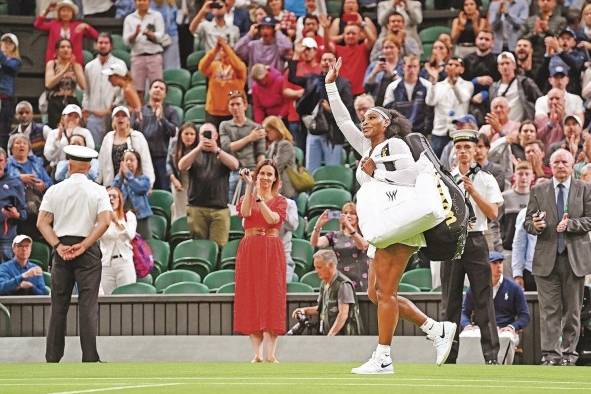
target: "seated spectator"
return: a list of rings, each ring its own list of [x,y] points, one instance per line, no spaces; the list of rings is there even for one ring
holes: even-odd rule
[[[556,62],[567,70],[568,81],[565,89],[569,92],[577,95],[581,93],[581,74],[585,61],[589,58],[577,46],[575,37],[575,33],[571,28],[566,28],[559,33],[558,37],[545,37],[546,50],[543,63],[540,66],[540,70],[537,81],[539,86],[541,86],[543,91],[547,91],[549,88],[548,73],[550,66]]]
[[[225,0],[208,1],[204,2],[199,11],[192,20],[189,26],[189,30],[196,37],[196,47],[202,47],[205,51],[209,51],[217,47],[220,38],[225,40],[230,46],[234,47],[240,38],[240,31],[238,27],[226,21],[227,7]],[[209,22],[205,17],[210,13],[214,18]]]
[[[503,0],[495,0],[490,3],[488,10],[488,20],[494,34],[494,44],[493,53],[497,54],[506,51],[515,51],[516,46],[520,33],[521,26],[525,23],[529,15],[529,5],[527,0],[516,0],[508,2]]]
[[[70,104],[63,109],[61,121],[56,129],[50,131],[47,138],[44,148],[44,156],[54,168],[60,160],[65,160],[65,154],[62,149],[68,145],[70,139],[73,134],[78,134],[83,136],[88,147],[95,150],[95,145],[91,134],[89,130],[80,126],[82,119],[82,112],[79,106],[74,104]]]
[[[45,58],[45,62],[47,63],[55,58],[59,48],[57,44],[62,38],[68,38],[71,43],[73,55],[75,59],[75,63],[84,64],[83,47],[83,42],[84,36],[96,41],[98,33],[93,27],[86,23],[75,19],[78,12],[78,6],[71,0],[61,0],[58,2],[51,2],[42,14],[36,17],[33,24],[36,29],[47,31],[48,35]],[[53,20],[47,20],[47,16],[51,11],[56,11],[57,18]]]
[[[314,227],[310,240],[313,247],[321,249],[326,248],[332,248],[338,259],[338,268],[351,282],[355,291],[367,292],[368,284],[368,267],[369,259],[367,255],[367,251],[369,244],[359,232],[357,212],[355,204],[350,202],[345,204],[341,210],[339,217],[340,225],[340,231],[332,231],[323,236],[320,236],[321,229],[328,223],[332,216],[340,212],[325,210],[319,217]]]
[[[530,192],[534,179],[534,175],[532,167],[530,163],[526,161],[520,161],[515,168],[514,180],[512,188],[502,193],[504,201],[503,205],[499,211],[499,221],[504,250],[512,250],[514,240],[517,217],[520,211],[527,206],[529,199]]]
[[[400,51],[399,45],[394,38],[386,37],[382,46],[382,56],[375,62],[370,63],[365,72],[364,83],[365,92],[373,96],[378,106],[382,106],[386,88],[389,84],[403,75],[403,63],[402,59],[399,55]]]
[[[0,264],[0,295],[47,295],[48,292],[45,286],[42,269],[35,264],[28,261],[32,251],[32,239],[26,235],[17,235],[12,242],[12,248],[15,257],[12,259]]]
[[[377,19],[382,28],[386,27],[388,20],[388,15],[391,10],[395,10],[403,16],[405,24],[404,30],[406,34],[406,36],[411,38],[420,44],[421,40],[418,33],[417,28],[423,22],[423,16],[420,1],[412,0],[391,0],[387,1],[380,1],[377,6]]]
[[[413,55],[406,55],[404,59],[403,77],[395,80],[388,85],[385,92],[383,104],[385,108],[394,109],[398,111],[412,123],[412,131],[421,133],[425,135],[429,135],[432,128],[432,108],[425,103],[427,92],[432,86],[431,82],[419,77],[420,64],[418,56]]]
[[[265,141],[266,133],[264,129],[250,119],[246,117],[247,101],[245,94],[240,91],[235,91],[230,93],[228,104],[229,111],[232,115],[232,120],[224,121],[220,124],[219,135],[221,149],[232,154],[238,159],[240,168],[247,168],[251,170],[255,169],[256,165],[265,159]],[[234,170],[229,176],[228,200],[231,201],[234,195],[239,178],[238,170]]]
[[[142,108],[141,117],[133,119],[133,128],[141,131],[147,140],[154,169],[155,175],[154,189],[170,190],[169,178],[166,173],[166,161],[170,139],[176,136],[180,120],[177,112],[174,107],[166,103],[165,99],[168,87],[164,81],[156,79],[150,85],[148,101]]]
[[[452,20],[451,37],[455,47],[455,56],[463,57],[475,51],[476,49],[476,38],[481,30],[488,28],[488,23],[485,16],[481,16],[478,4],[475,0],[464,0],[462,8],[457,17]]]
[[[136,235],[136,228],[137,226],[136,217],[132,210],[124,211],[124,198],[121,190],[115,187],[111,187],[107,189],[112,208],[110,225],[99,241],[102,256],[101,287],[105,295],[110,295],[115,288],[128,284],[136,282],[136,273],[133,258],[133,253],[131,241]]]
[[[208,78],[208,87],[205,107],[206,113],[206,122],[214,124],[217,129],[222,121],[231,119],[231,115],[228,109],[228,97],[231,91],[243,91],[247,77],[246,73],[247,67],[223,38],[219,38],[216,46],[204,55],[198,66],[199,71]]]
[[[407,36],[405,19],[402,13],[395,10],[392,10],[387,16],[387,24],[382,30],[379,37],[376,39],[370,54],[370,61],[377,61],[381,54],[383,41],[386,37],[393,36],[400,46],[400,56],[412,54],[420,56],[422,50],[421,49],[420,41],[410,36]]]
[[[9,175],[7,171],[7,155],[5,150],[0,147],[0,203],[2,208],[0,210],[0,219],[5,230],[0,234],[0,263],[7,261],[13,257],[12,244],[13,240],[17,233],[17,224],[22,220],[27,219],[27,213],[25,195],[23,183],[19,178]]]
[[[152,162],[147,141],[142,133],[131,128],[130,117],[129,111],[125,106],[120,106],[113,109],[112,114],[112,122],[113,130],[106,134],[100,149],[98,158],[100,167],[99,174],[97,182],[106,186],[110,186],[116,174],[120,173],[120,164],[123,159],[124,152],[128,150],[133,150],[138,152],[142,160],[141,166],[144,174],[150,179],[150,184],[153,185],[155,180],[154,169]]]
[[[167,39],[170,38],[169,42],[163,41],[163,66],[164,70],[181,68],[179,42],[179,38],[177,22],[177,12],[178,12],[176,0],[153,0],[150,7],[153,10],[159,12],[162,16],[164,24],[164,34],[163,39]]]
[[[230,173],[239,169],[240,162],[225,149],[215,128],[212,124],[206,123],[199,130],[197,146],[182,157],[178,163],[178,171],[187,171],[189,175],[187,218],[189,228],[193,235],[199,238],[212,240],[220,247],[224,246],[228,241],[230,226],[230,212],[228,206],[229,200],[229,179]]]
[[[284,0],[267,0],[266,6],[269,11],[269,16],[273,17],[281,30],[285,35],[293,41],[295,39],[296,27],[296,15],[292,12],[284,9]]]
[[[496,325],[499,331],[499,336],[508,335],[512,344],[508,350],[505,360],[505,364],[512,364],[515,348],[519,343],[519,331],[523,329],[529,324],[530,318],[529,312],[525,296],[522,289],[510,279],[503,276],[503,263],[504,257],[502,253],[492,251],[489,254],[489,259],[492,275],[492,285]],[[479,327],[473,322],[473,310],[478,307],[475,303],[474,298],[473,291],[468,288],[462,309],[461,324],[463,331],[460,336],[461,337],[466,334],[470,336],[475,336],[474,331],[479,331]]]
[[[526,212],[526,208],[522,208],[519,212],[516,218],[514,235],[512,244],[511,265],[514,281],[525,291],[537,291],[536,283],[532,271],[533,259],[537,240],[537,236],[528,233],[524,227]]]
[[[562,111],[566,115],[577,115],[583,120],[585,111],[582,99],[578,94],[572,94],[566,90],[570,80],[569,76],[569,68],[562,60],[554,58],[549,67],[550,73],[549,81],[551,88],[547,95],[539,97],[535,103],[535,115],[547,115],[550,110],[550,92],[554,89],[561,90],[564,101]]]
[[[16,81],[17,74],[22,64],[18,47],[18,39],[13,33],[7,33],[0,36],[0,147],[6,147],[8,142],[10,127],[14,112]]]
[[[284,80],[281,72],[273,68],[260,64],[255,64],[252,68],[251,77],[253,82],[252,87],[252,95],[253,117],[255,122],[261,123],[265,117],[273,115],[283,117],[286,113],[286,107],[283,98],[283,88]]]
[[[44,148],[46,140],[51,130],[49,126],[39,123],[33,121],[33,108],[30,102],[26,101],[20,101],[16,106],[14,117],[16,121],[16,127],[12,130],[10,135],[23,133],[29,140],[31,144],[33,154],[43,159],[44,159]]]
[[[572,154],[576,162],[579,156],[584,152],[584,145],[585,139],[583,135],[583,126],[582,121],[577,115],[568,115],[564,118],[563,125],[563,133],[562,139],[552,144],[547,148],[546,157],[549,159],[553,152],[559,149],[564,149],[568,151]]]
[[[279,235],[283,242],[286,264],[286,281],[287,283],[291,282],[294,278],[295,263],[291,255],[292,249],[292,238],[293,232],[298,228],[299,222],[299,216],[297,206],[294,200],[288,198],[286,199],[287,205],[285,221],[281,227]]]
[[[138,92],[140,98],[143,98],[146,85],[150,85],[155,80],[163,78],[163,58],[162,54],[163,50],[161,43],[164,33],[164,21],[160,13],[149,8],[150,3],[149,0],[135,0],[136,6],[136,11],[125,17],[123,25],[123,39],[126,45],[131,48],[131,73],[133,77],[134,86]]]
[[[545,163],[544,159],[545,155],[545,146],[543,142],[539,140],[529,141],[525,146],[525,155],[526,159],[532,166],[533,171],[537,179],[542,178],[552,178],[551,168]]]
[[[533,49],[532,58],[533,64],[542,64],[545,48],[545,38],[549,36],[557,36],[566,26],[566,19],[561,15],[560,10],[557,6],[556,0],[537,0],[538,12],[528,17],[526,21],[521,27],[520,37],[530,41]]]
[[[438,40],[433,43],[431,55],[428,61],[425,62],[423,68],[420,73],[419,76],[433,83],[444,80],[447,76],[446,70],[446,65],[451,56],[451,49],[443,42]]]
[[[368,17],[364,17],[359,13],[360,9],[359,2],[358,0],[344,0],[339,17],[333,19],[328,27],[323,24],[325,38],[328,33],[331,38],[331,42],[335,44],[343,44],[345,37],[345,27],[351,24],[355,24],[359,26],[364,25],[368,27],[365,30],[366,34],[368,33],[375,38],[377,35],[377,30],[372,20]]]
[[[173,198],[173,202],[171,222],[181,217],[185,217],[188,203],[187,196],[187,192],[189,184],[189,176],[187,172],[178,170],[178,164],[179,160],[197,146],[197,131],[193,123],[187,122],[180,127],[176,138],[171,139],[168,151],[167,166],[167,172],[170,177],[171,189]]]
[[[502,137],[517,133],[519,129],[520,123],[509,119],[509,103],[506,97],[502,96],[496,96],[491,102],[491,111],[485,115],[486,124],[480,128],[480,133],[484,133],[492,143]]]
[[[325,249],[314,253],[314,266],[318,277],[322,280],[317,305],[308,307],[296,308],[291,316],[296,319],[298,315],[312,316],[319,315],[319,321],[318,334],[330,336],[343,335],[361,335],[363,331],[358,304],[352,283],[347,277],[337,270],[337,257],[333,251]]]
[[[57,52],[56,57],[46,63],[45,72],[45,85],[47,101],[48,127],[54,128],[58,125],[63,111],[66,106],[70,104],[81,105],[76,97],[76,89],[78,85],[84,91],[86,88],[86,82],[83,69],[80,63],[73,57],[71,43],[68,39],[61,39],[56,42],[56,48]]]
[[[142,101],[133,83],[131,73],[127,71],[127,67],[123,67],[120,65],[113,65],[101,72],[107,76],[110,83],[115,87],[120,89],[122,93],[123,101],[119,104],[128,107],[132,114],[137,117],[141,117]]]
[[[137,222],[137,233],[141,235],[146,241],[152,238],[149,222],[149,218],[153,213],[148,198],[148,192],[151,188],[150,184],[150,180],[142,171],[142,160],[140,155],[137,151],[129,150],[124,153],[120,166],[118,174],[114,178],[112,186],[120,189],[123,195],[123,206],[130,206],[136,214]]]
[[[274,116],[270,116],[265,118],[262,124],[265,129],[267,138],[269,145],[266,153],[266,157],[274,161],[278,171],[279,177],[281,181],[281,186],[280,193],[287,198],[293,199],[297,196],[297,192],[291,183],[287,170],[288,168],[292,168],[296,165],[295,150],[291,133],[288,131],[280,117]]]
[[[67,178],[69,178],[70,174],[69,170],[68,165],[69,160],[65,159],[61,160],[57,163],[55,170],[54,178],[56,182],[60,182]],[[89,179],[93,181],[97,180],[99,169],[99,163],[98,159],[94,158],[90,161],[91,168],[86,175]],[[69,139],[69,145],[87,146],[86,140],[82,135],[74,133]]]

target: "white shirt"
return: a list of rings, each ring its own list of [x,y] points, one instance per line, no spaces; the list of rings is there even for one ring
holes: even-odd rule
[[[66,159],[63,149],[65,146],[70,145],[66,136],[63,132],[61,139],[57,140],[58,129],[57,128],[50,131],[46,139],[46,142],[44,148],[44,155],[49,162],[53,165],[57,165],[58,162]],[[86,146],[92,149],[96,149],[92,135],[88,129],[81,127],[76,127],[72,133],[82,135],[86,141]]]
[[[471,175],[470,177],[478,193],[489,203],[500,205],[502,205],[504,200],[498,184],[493,176],[486,172],[481,170],[475,175]],[[470,195],[469,199],[474,211],[476,218],[476,223],[469,225],[468,232],[482,232],[488,229],[487,218],[471,196]],[[460,176],[459,169],[460,168],[456,167],[451,171],[454,178]],[[463,181],[458,185],[462,191],[465,191]]]
[[[82,108],[93,111],[101,111],[110,110],[117,96],[122,96],[121,89],[112,85],[109,81],[107,76],[101,72],[117,64],[128,70],[124,61],[113,56],[110,54],[106,61],[103,65],[98,57],[86,64],[85,69],[85,73],[87,84],[87,88],[84,93],[82,104]],[[110,117],[110,113],[107,115]]]
[[[154,30],[155,37],[158,42],[162,39],[165,31],[163,17],[159,12],[150,9],[142,20],[137,11],[125,17],[123,27],[123,39],[126,45],[131,47],[131,55],[150,54],[155,54],[164,52],[162,46],[149,40],[143,32],[149,24],[154,25],[155,31]],[[133,44],[130,41],[131,36],[135,34],[137,24],[142,26]]]
[[[85,16],[104,12],[108,11],[113,5],[113,0],[82,0],[82,8]]]
[[[112,210],[109,198],[105,188],[89,180],[84,174],[76,173],[65,180],[49,188],[44,196],[39,209],[53,214],[53,229],[58,237],[67,236],[72,236],[87,237],[92,231],[95,226],[97,219],[99,213]]]
[[[582,98],[580,96],[565,92],[565,116],[577,114],[584,113],[585,111]],[[548,99],[548,95],[540,96],[536,101],[535,106],[535,115],[547,115],[549,112]]]
[[[556,205],[558,202],[558,197],[559,189],[558,184],[561,183],[564,185],[563,192],[564,212],[567,213],[568,211],[568,197],[571,184],[571,179],[573,178],[569,176],[566,181],[562,182],[559,182],[556,178],[552,178],[555,194],[555,199]],[[563,218],[558,218],[559,222]]]
[[[472,83],[465,80],[459,77],[453,87],[449,82],[447,78],[443,81],[438,82],[428,90],[426,98],[426,104],[434,107],[434,120],[432,134],[438,136],[447,136],[450,129],[454,129],[451,122],[454,117],[464,115],[468,113],[470,99],[474,89]]]
[[[521,103],[518,90],[518,82],[516,77],[507,91],[508,84],[504,83],[500,83],[498,91],[498,95],[506,91],[504,96],[507,100],[509,105],[509,109],[508,118],[513,121],[520,122],[524,119],[524,109]]]
[[[493,301],[496,296],[500,287],[503,282],[503,275],[501,275],[499,281],[493,287]]]
[[[99,240],[102,257],[102,266],[111,266],[111,261],[113,256],[121,255],[126,262],[133,264],[133,254],[131,240],[135,237],[137,226],[137,220],[135,214],[131,211],[129,211],[125,214],[126,218],[117,222],[124,227],[121,229],[112,221],[108,228]]]

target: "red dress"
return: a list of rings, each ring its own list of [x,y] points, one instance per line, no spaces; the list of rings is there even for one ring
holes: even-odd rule
[[[251,334],[265,331],[280,335],[285,334],[286,312],[286,265],[284,249],[282,240],[279,236],[258,235],[244,236],[241,241],[237,252],[235,278],[234,319],[234,332],[242,334]],[[266,222],[252,196],[253,200],[251,216],[244,219],[244,229],[254,228],[279,229],[284,221],[286,216],[287,203],[284,197],[278,196],[267,202],[268,207],[274,212],[278,213],[280,217],[279,223],[271,225]],[[242,199],[236,209],[240,212]]]

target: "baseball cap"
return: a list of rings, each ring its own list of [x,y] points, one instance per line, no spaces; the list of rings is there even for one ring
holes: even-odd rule
[[[17,48],[19,46],[19,42],[17,37],[15,34],[11,33],[4,33],[0,38],[0,40],[4,41],[4,40],[8,39],[14,43]]]
[[[566,64],[560,57],[556,56],[555,56],[550,60],[549,69],[549,73],[551,77],[553,77],[559,74],[561,74],[565,76],[567,76],[569,72],[569,68]]]
[[[25,240],[29,240],[31,243],[32,241],[31,237],[28,236],[23,234],[22,234],[15,236],[15,237],[12,242],[12,247],[13,247],[18,244],[19,244]]]
[[[318,46],[316,40],[310,37],[305,37],[302,41],[302,46],[306,48],[317,48]]]
[[[124,112],[127,116],[128,118],[130,117],[130,113],[127,107],[123,106],[118,106],[114,108],[112,112],[112,118],[114,118],[116,114],[120,112]]]
[[[506,51],[502,52],[497,56],[497,63],[501,63],[500,62],[503,58],[507,58],[513,62],[513,63],[517,63],[516,62],[514,55],[510,52]]]
[[[578,115],[574,114],[570,114],[566,116],[565,115],[563,123],[566,123],[567,120],[571,118],[575,120],[581,127],[583,127],[583,123],[581,119]]]
[[[558,36],[560,37],[561,36],[564,34],[568,34],[570,35],[574,38],[576,38],[576,34],[575,33],[572,29],[568,28],[565,28],[560,32]]]
[[[67,115],[73,113],[75,113],[82,117],[82,112],[79,106],[75,104],[69,104],[63,109],[62,114],[63,115]]]
[[[123,77],[127,75],[127,70],[124,64],[116,63],[101,71],[103,72],[101,73],[108,76],[112,75],[116,75],[121,76]]]
[[[477,128],[477,122],[475,117],[471,114],[468,114],[464,115],[458,116],[452,119],[452,123],[455,124],[459,123],[462,124],[469,124],[473,125]]]
[[[94,158],[98,157],[98,153],[93,149],[89,148],[85,146],[73,145],[68,145],[63,148],[67,160],[71,160],[87,162],[91,161]]]
[[[261,26],[269,26],[273,27],[276,25],[276,21],[273,17],[269,16],[264,16],[259,24]]]
[[[504,260],[504,256],[503,253],[496,251],[490,251],[489,254],[489,262],[503,261]]]

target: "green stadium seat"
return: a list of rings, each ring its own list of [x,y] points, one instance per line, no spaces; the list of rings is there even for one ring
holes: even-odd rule
[[[299,166],[303,166],[305,165],[304,161],[305,159],[305,155],[304,151],[300,148],[296,146],[294,146],[295,152],[296,164]]]
[[[173,86],[178,87],[184,91],[186,91],[190,88],[191,80],[191,74],[188,70],[184,69],[168,69],[163,71],[163,78],[166,83],[168,87]]]
[[[44,270],[43,274],[44,282],[47,287],[51,288],[51,274],[49,272],[45,272]]]
[[[172,269],[185,269],[196,272],[203,278],[210,272],[214,270],[217,261],[218,251],[217,243],[209,240],[194,239],[181,242],[175,247],[173,254]]]
[[[2,3],[0,5],[0,15],[8,15],[8,4]]]
[[[115,49],[111,52],[113,56],[124,61],[128,69],[129,70],[131,66],[131,56],[127,49]]]
[[[136,278],[136,283],[144,283],[152,285],[153,284],[153,280],[151,274],[149,274],[142,278]]]
[[[194,86],[207,85],[207,78],[200,71],[196,71],[192,74],[191,81],[191,86],[194,87]]]
[[[171,192],[164,190],[155,189],[149,196],[149,201],[152,208],[153,214],[164,216],[168,222],[171,217],[171,206],[173,203],[173,197]]]
[[[139,283],[135,282],[137,283],[133,283],[121,286],[113,290],[112,295],[123,295],[144,294],[156,294],[156,288],[150,284],[144,283]]]
[[[299,216],[299,223],[297,228],[293,231],[292,235],[294,239],[304,239],[306,226],[305,224],[305,220],[303,217]]]
[[[350,191],[352,188],[354,175],[352,170],[350,168],[343,166],[321,166],[314,171],[313,175],[315,182],[314,190],[326,188],[342,188]]]
[[[419,33],[419,36],[423,44],[435,42],[441,33],[445,33],[450,34],[451,30],[448,26],[432,26],[421,30]]]
[[[326,209],[340,210],[345,203],[352,201],[351,192],[342,189],[328,188],[315,191],[310,194],[307,205],[307,216],[309,217],[321,214]]]
[[[205,104],[207,92],[207,87],[203,85],[195,86],[186,91],[184,98],[184,106],[185,110],[189,110],[192,106],[200,104]]]
[[[153,215],[149,217],[149,224],[153,237],[159,240],[165,240],[167,232],[167,220],[163,216],[157,215]]]
[[[122,35],[118,34],[112,34],[111,37],[112,37],[113,47],[112,45],[113,50],[122,50],[129,51],[129,49],[125,44]]]
[[[300,282],[308,285],[314,289],[314,291],[319,291],[320,285],[321,285],[321,281],[316,272],[312,271],[305,274],[301,277]]]
[[[226,294],[235,293],[235,282],[231,282],[221,286],[217,289],[216,293],[221,294]]]
[[[295,283],[299,282],[299,278],[298,274],[294,272],[292,275],[292,277],[290,281],[288,282],[291,283]]]
[[[46,244],[40,241],[36,241],[32,243],[32,248],[31,255],[29,259],[32,262],[38,265],[45,271],[47,271],[51,260],[51,251],[50,247]]]
[[[186,65],[188,70],[191,71],[195,71],[198,69],[198,65],[201,59],[205,54],[205,50],[198,50],[188,55],[186,61]]]
[[[184,121],[187,122],[191,122],[197,124],[201,124],[205,123],[205,106],[201,104],[193,106],[192,107],[186,110],[185,115]]]
[[[154,268],[152,271],[152,275],[156,278],[164,272],[168,271],[168,269],[170,258],[170,247],[168,243],[164,241],[156,239],[152,239],[148,241],[148,242],[152,250],[154,261]]]
[[[314,249],[309,241],[301,239],[292,239],[292,248],[291,255],[296,265],[295,271],[298,276],[301,276],[311,270],[313,266],[313,259]]]
[[[326,225],[320,230],[320,235],[324,235],[331,231],[336,231],[340,230],[340,221],[337,219],[333,219],[328,221]],[[306,229],[307,238],[309,239],[312,233],[319,216],[316,216],[308,221]]]
[[[209,292],[208,287],[201,283],[187,282],[180,282],[171,285],[164,289],[163,294],[208,294]]]
[[[87,50],[83,50],[84,63],[85,65],[94,59],[95,55],[94,57],[93,53]]]
[[[306,210],[308,201],[308,197],[309,197],[307,193],[301,192],[303,193],[299,193],[296,199],[296,203],[298,210],[298,212],[299,216],[304,217],[306,213]]]
[[[154,285],[158,293],[162,292],[165,289],[169,286],[176,283],[184,282],[188,282],[201,283],[201,279],[200,275],[192,271],[180,269],[165,272],[156,278]]]
[[[411,284],[405,283],[400,283],[398,288],[398,292],[421,292],[421,289]]]
[[[171,106],[176,110],[178,118],[180,123],[182,123],[184,119],[184,112],[183,108],[176,106]]]
[[[417,287],[422,291],[430,291],[432,288],[432,281],[431,270],[428,268],[418,268],[408,271],[403,274],[400,282],[413,285]]]
[[[425,62],[429,61],[431,56],[433,44],[431,43],[427,43],[429,44],[423,44],[423,52],[421,55],[421,62]]]
[[[309,285],[305,283],[295,282],[289,282],[291,283],[287,283],[287,293],[312,293],[314,292],[314,288]]]
[[[9,310],[5,305],[1,304],[0,304],[0,320],[2,323],[1,327],[2,331],[1,333],[0,331],[0,337],[7,337],[11,336],[11,315]]]
[[[179,218],[172,223],[171,226],[169,239],[169,243],[172,249],[181,242],[192,238],[192,235],[189,229],[187,222],[187,217],[185,216],[180,218]]]
[[[165,103],[176,106],[181,107],[182,107],[183,97],[183,91],[179,87],[173,86],[169,86],[167,92],[165,99]]]
[[[203,283],[210,289],[210,292],[215,292],[222,286],[229,283],[233,283],[235,279],[235,271],[232,269],[225,269],[221,270],[215,271],[209,274],[203,279]]]
[[[234,239],[236,240],[231,240],[223,247],[221,251],[220,262],[220,269],[234,269],[238,247],[239,247],[240,239]]]
[[[242,218],[238,216],[234,215],[231,218],[229,235],[229,239],[232,240],[239,239],[243,237],[244,235],[244,230],[242,224]]]

